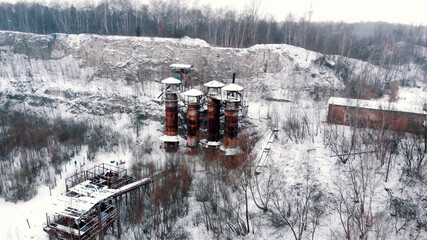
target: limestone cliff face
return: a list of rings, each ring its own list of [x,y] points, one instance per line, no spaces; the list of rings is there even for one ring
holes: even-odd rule
[[[58,34],[42,35],[26,33],[0,31],[0,94],[16,100],[30,99],[30,104],[36,105],[61,101],[70,106],[87,108],[87,99],[93,104],[97,103],[107,104],[114,108],[131,104],[133,98],[151,94],[154,99],[153,90],[159,90],[159,82],[172,74],[169,65],[173,63],[186,63],[195,66],[192,76],[193,85],[200,88],[201,84],[213,80],[229,82],[233,73],[237,73],[238,83],[244,86],[247,91],[262,95],[273,95],[282,94],[287,88],[296,91],[311,89],[320,86],[343,86],[331,65],[319,63],[316,59],[324,58],[322,54],[287,45],[258,45],[245,49],[224,48],[212,47],[202,40],[189,38],[175,39],[139,37],[104,36],[83,34],[77,35]]]
[[[247,49],[217,48],[209,46],[205,41],[186,38],[180,39],[164,39],[160,38],[103,36],[93,35],[69,35],[63,34],[41,35],[13,32],[0,32],[0,45],[2,60],[2,67],[9,66],[8,68],[0,70],[1,76],[17,78],[24,77],[30,74],[34,77],[45,76],[47,70],[51,75],[72,78],[79,78],[86,77],[87,82],[94,78],[104,78],[133,80],[141,73],[146,80],[158,80],[170,74],[168,65],[179,62],[192,64],[198,71],[200,80],[206,81],[229,78],[232,72],[236,72],[240,78],[251,78],[260,73],[278,73],[281,69],[281,53],[272,48],[255,47]],[[21,69],[15,69],[12,65],[17,66]],[[82,76],[82,72],[88,73]]]

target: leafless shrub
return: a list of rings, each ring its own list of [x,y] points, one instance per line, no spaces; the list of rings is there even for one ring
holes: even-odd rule
[[[196,200],[199,201],[200,209],[200,219],[207,230],[212,232],[215,236],[230,237],[238,235],[247,235],[250,231],[250,217],[248,203],[250,199],[250,182],[253,175],[253,162],[255,157],[254,150],[256,144],[260,136],[256,131],[243,131],[240,135],[237,141],[239,146],[244,153],[236,156],[227,156],[213,152],[209,152],[206,157],[206,166],[207,172],[205,176],[197,180],[195,184]]]
[[[298,111],[294,111],[296,112],[290,113],[290,114],[287,118],[283,120],[282,124],[282,128],[288,137],[291,141],[295,141],[296,143],[300,142],[304,140],[306,136],[310,135],[309,122],[308,118],[307,113],[301,113]]]
[[[400,196],[394,196],[389,190],[390,198],[389,203],[391,216],[395,217],[394,229],[396,233],[398,233],[406,229],[410,226],[413,226],[417,233],[418,236],[421,232],[427,231],[427,201],[426,194],[425,190],[421,187],[417,187],[415,191],[413,189],[403,191],[404,194],[399,193]],[[419,186],[420,182],[413,184]]]
[[[351,128],[350,132],[346,131],[346,127],[341,128],[337,125],[331,124],[328,129],[325,129],[323,139],[325,147],[329,148],[334,155],[339,158],[342,163],[346,163],[351,157],[358,145],[356,128]]]
[[[276,226],[289,227],[295,240],[308,239],[315,239],[315,232],[320,223],[322,217],[325,216],[328,205],[328,197],[316,178],[316,174],[311,171],[310,160],[305,158],[299,170],[302,174],[300,180],[291,185],[281,181],[281,187],[274,193],[272,200],[273,205],[270,211],[270,218]]]
[[[373,158],[371,154],[364,154],[363,156],[359,155],[350,159],[344,167],[343,171],[343,175],[336,180],[335,184],[337,192],[334,196],[333,201],[333,205],[335,210],[339,216],[341,225],[346,239],[353,239],[357,237],[361,239],[367,239],[368,235],[374,224],[371,204],[375,196],[374,194],[378,184],[378,179],[375,172],[378,167],[372,159]]]
[[[48,163],[53,167],[56,172],[60,172],[63,164],[69,161],[80,151],[83,145],[88,144],[88,159],[90,160],[94,158],[99,149],[103,148],[107,151],[118,145],[120,136],[107,128],[100,126],[90,127],[87,123],[61,119],[59,118],[51,120],[29,111],[23,112],[16,111],[4,106],[0,106],[0,169],[2,174],[16,176],[15,180],[6,180],[4,177],[0,182],[2,190],[0,194],[10,201],[23,200],[27,200],[34,196],[34,190],[39,182],[51,182]]]
[[[364,128],[359,130],[359,135],[366,151],[366,152],[373,153],[379,165],[384,166],[382,165],[387,164],[385,181],[388,182],[389,173],[391,169],[391,164],[393,160],[398,154],[398,148],[402,138],[402,134],[398,132],[388,130],[385,122],[380,130]]]
[[[279,181],[277,170],[276,172],[273,166],[271,168],[263,170],[263,171],[253,177],[250,183],[250,190],[252,198],[254,202],[257,207],[265,212],[269,210],[270,203],[271,203],[276,192],[279,188],[280,180]]]
[[[405,173],[409,176],[414,176],[421,180],[424,180],[424,173],[426,165],[426,155],[424,143],[425,140],[420,136],[417,135],[407,134],[406,139],[402,141],[400,145],[403,153],[405,164],[404,169]]]
[[[389,214],[385,212],[381,212],[373,216],[371,220],[372,228],[373,235],[374,239],[381,240],[388,240],[393,231],[392,218]]]
[[[101,124],[96,126],[95,125],[87,141],[88,147],[87,155],[87,159],[91,161],[95,158],[96,154],[99,150],[101,148],[107,145],[107,133],[108,129],[104,128]]]
[[[236,235],[246,235],[248,232],[244,218],[244,215],[241,210],[244,203],[238,200],[241,198],[235,199],[228,188],[223,181],[210,179],[200,179],[196,184],[196,199],[199,201],[201,209],[201,219],[207,231],[212,231],[217,237],[221,236]]]
[[[31,151],[21,150],[20,154],[21,154],[20,164],[19,168],[12,167],[12,169],[8,169],[8,172],[5,172],[6,169],[2,169],[1,172],[3,176],[7,176],[7,178],[0,178],[0,185],[4,190],[3,195],[7,201],[17,202],[18,201],[27,201],[36,195],[37,191],[36,189],[38,181],[37,180],[41,173],[47,171],[47,166],[44,161],[41,160],[37,154],[35,154]]]
[[[178,158],[172,158],[167,160],[166,166],[161,166],[157,165],[152,167],[158,169],[165,169],[168,174],[164,177],[156,180],[152,186],[144,189],[144,194],[139,198],[133,199],[130,209],[124,217],[124,224],[134,229],[133,234],[136,239],[188,239],[188,233],[180,227],[177,227],[176,222],[179,217],[184,217],[188,212],[188,203],[189,191],[192,179],[192,175],[183,160]]]
[[[271,219],[274,225],[284,227],[289,227],[295,240],[307,239],[310,235],[314,238],[316,228],[319,224],[321,218],[325,213],[325,203],[326,197],[323,193],[323,191],[320,186],[312,180],[307,179],[307,181],[301,184],[292,185],[290,188],[278,190],[272,200],[273,206],[270,219]]]

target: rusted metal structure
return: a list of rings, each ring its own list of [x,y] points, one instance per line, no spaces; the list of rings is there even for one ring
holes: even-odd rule
[[[199,110],[203,94],[201,91],[194,89],[182,93],[182,96],[184,96],[184,101],[187,106],[187,144],[190,148],[194,148],[198,147],[200,139],[200,117]]]
[[[188,89],[190,86],[191,85],[190,80],[190,73],[192,65],[188,64],[171,64],[170,66],[175,74],[180,74],[178,75],[182,85],[181,84],[182,89]]]
[[[42,229],[49,235],[49,239],[58,239],[81,240],[97,239],[103,240],[106,233],[111,229],[113,233],[116,225],[117,227],[117,233],[119,240],[121,235],[120,205],[123,197],[128,201],[128,196],[139,194],[142,187],[146,189],[147,185],[158,179],[163,177],[170,173],[169,171],[163,171],[146,178],[131,183],[132,177],[128,176],[125,169],[119,167],[106,164],[101,164],[89,170],[78,173],[66,179],[67,190],[65,195],[60,197],[51,210],[53,214],[46,214],[47,225]]]
[[[400,132],[405,132],[419,135],[424,134],[425,130],[424,124],[426,120],[426,114],[422,106],[418,106],[394,102],[384,102],[371,100],[353,99],[333,97],[329,99],[328,105],[329,105],[327,121],[328,123],[352,126],[395,131]]]
[[[214,80],[203,85],[207,88],[207,113],[208,117],[207,122],[207,147],[218,147],[220,144],[220,120],[221,98],[221,89],[225,84]]]
[[[243,100],[242,93],[243,89],[244,88],[236,84],[232,83],[223,87],[222,90],[225,95],[222,100],[225,102],[225,114],[224,135],[223,145],[226,150],[237,149],[237,145],[238,125],[238,119],[241,101]]]
[[[77,239],[82,240],[99,238],[97,239],[103,239],[105,234],[115,223],[120,224],[120,220],[118,212],[118,207],[119,203],[117,197],[120,189],[129,183],[133,179],[127,173],[125,169],[116,166],[105,164],[101,164],[90,169],[76,174],[66,179],[66,195],[59,198],[56,205],[57,209],[52,209],[56,212],[50,216],[47,213],[47,224],[43,231],[48,233],[50,239]]]
[[[127,174],[127,170],[114,165],[106,164],[99,164],[101,165],[96,165],[90,169],[85,171],[79,172],[69,177],[65,180],[66,188],[67,192],[73,187],[85,181],[90,180],[98,185],[102,185],[108,186],[108,188],[116,189],[121,187],[127,184],[131,180]]]
[[[163,93],[164,97],[165,107],[166,112],[165,125],[165,135],[160,138],[165,142],[165,148],[170,150],[177,149],[179,141],[178,134],[178,92],[178,88],[181,83],[181,81],[177,79],[171,77],[166,79],[161,82],[165,85],[165,89]]]

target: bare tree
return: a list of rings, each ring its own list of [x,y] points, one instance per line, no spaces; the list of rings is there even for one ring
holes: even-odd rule
[[[254,175],[249,185],[251,193],[252,198],[254,202],[257,207],[265,212],[269,211],[269,206],[276,192],[279,188],[280,181],[278,177],[278,174],[274,166],[270,166],[264,170],[259,173],[255,173],[255,177]]]
[[[195,189],[196,199],[199,203],[201,220],[204,224],[207,231],[212,231],[218,239],[221,235],[245,235],[248,233],[247,224],[245,220],[245,214],[241,211],[245,204],[240,189],[232,188],[225,182],[221,179],[227,180],[230,179],[221,168],[210,168],[215,171],[219,170],[219,172],[213,173],[209,173],[203,178],[196,180]]]
[[[338,193],[334,198],[334,208],[338,213],[344,233],[346,239],[352,239],[356,238],[363,239],[368,239],[368,233],[374,223],[371,205],[374,198],[376,189],[378,185],[379,179],[375,173],[376,169],[375,161],[372,161],[372,154],[363,154],[350,159],[344,167],[342,178],[338,178],[335,184]]]
[[[321,186],[313,176],[307,161],[303,165],[304,178],[303,182],[287,186],[282,183],[282,187],[273,197],[272,202],[274,207],[271,211],[271,218],[274,224],[289,227],[295,240],[307,239],[309,235],[313,240],[314,238],[316,229],[320,222],[321,217],[325,215],[326,201],[326,197]]]
[[[149,172],[155,169],[165,169],[166,175],[152,183],[154,185],[137,192],[137,197],[130,197],[130,208],[128,208],[127,215],[124,219],[124,223],[134,229],[133,234],[137,239],[181,239],[185,238],[186,233],[180,228],[176,226],[177,218],[188,215],[188,200],[189,192],[192,179],[192,175],[187,166],[180,157],[173,157],[168,159],[165,165],[161,166],[150,163],[143,167],[149,168]]]
[[[346,163],[353,155],[359,144],[357,140],[357,128],[352,126],[350,131],[346,131],[348,127],[341,126],[333,124],[329,125],[329,129],[325,129],[323,139],[325,146],[329,148],[334,155],[339,158],[342,163]]]
[[[402,141],[400,145],[402,150],[405,162],[405,170],[406,174],[410,176],[414,176],[420,179],[420,180],[424,180],[424,172],[426,164],[426,154],[424,146],[424,140],[420,135],[407,134],[406,139]]]
[[[296,143],[301,142],[308,136],[310,135],[309,121],[307,113],[305,112],[302,113],[297,110],[289,113],[289,115],[286,119],[282,120],[282,128],[288,137],[291,141],[295,141]]]
[[[159,36],[163,36],[164,32],[164,26],[167,15],[167,4],[162,0],[150,0],[149,8],[149,12],[151,16],[155,21],[157,24],[158,30],[158,34]]]

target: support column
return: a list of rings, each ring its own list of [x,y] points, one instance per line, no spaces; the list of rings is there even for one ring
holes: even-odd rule
[[[120,240],[121,238],[121,230],[120,215],[120,205],[118,200],[116,196],[115,198],[117,213],[117,225],[118,239]]]
[[[98,204],[97,209],[98,213],[99,229],[99,239],[102,240],[104,239],[103,233],[102,218],[101,213],[101,209],[100,204]]]

